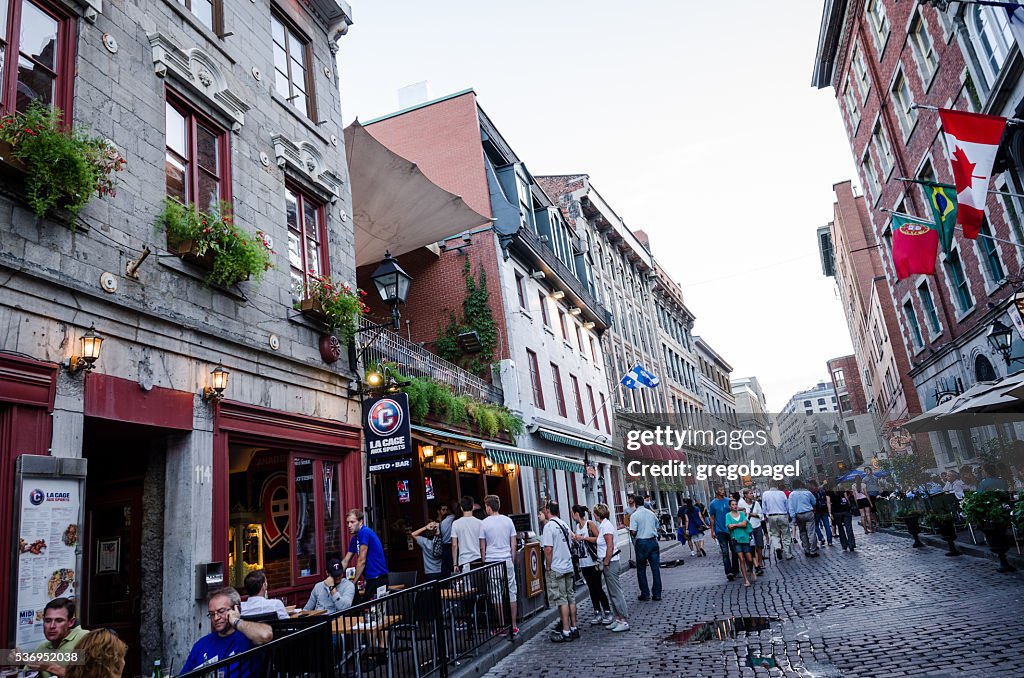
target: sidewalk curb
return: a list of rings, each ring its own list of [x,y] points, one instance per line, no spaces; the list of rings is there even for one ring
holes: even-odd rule
[[[1000,560],[987,546],[957,541],[956,546],[964,555],[987,560],[997,564]],[[935,547],[948,550],[947,542],[936,535],[921,533],[919,539],[930,547]],[[1024,570],[1024,556],[1018,555],[1015,548],[1011,548],[1007,553],[1007,560],[1019,570]],[[880,528],[881,532],[910,540],[914,537],[908,533],[890,528]]]
[[[516,637],[515,642],[502,642],[495,646],[494,650],[475,658],[469,658],[465,663],[452,665],[449,669],[449,678],[468,678],[482,676],[502,660],[535,636],[551,627],[558,615],[557,609],[552,608],[538,613],[520,626],[520,632]],[[576,590],[576,600],[577,604],[589,597],[588,589],[585,584]],[[660,550],[662,554],[680,545],[679,541],[674,541]]]

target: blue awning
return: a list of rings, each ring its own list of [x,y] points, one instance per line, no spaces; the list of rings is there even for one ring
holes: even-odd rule
[[[495,462],[505,464],[514,464],[539,468],[545,468],[583,474],[587,470],[582,462],[552,454],[484,441],[483,444],[485,456]]]

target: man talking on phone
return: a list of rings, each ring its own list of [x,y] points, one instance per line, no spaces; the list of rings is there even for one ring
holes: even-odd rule
[[[265,624],[245,620],[241,618],[240,610],[241,600],[236,590],[230,586],[211,592],[208,597],[208,616],[210,620],[211,632],[197,641],[193,646],[181,670],[184,673],[241,653],[255,646],[264,644],[273,639],[273,633],[271,627]],[[228,673],[239,678],[249,678],[260,675],[259,667],[256,660],[237,664],[231,666]]]

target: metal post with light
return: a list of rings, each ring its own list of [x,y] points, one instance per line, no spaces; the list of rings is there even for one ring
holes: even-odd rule
[[[216,367],[211,371],[210,384],[203,388],[202,395],[203,402],[218,401],[223,398],[223,394],[227,387],[229,378],[229,372],[219,362]]]
[[[1013,362],[1024,362],[1024,357],[1011,357],[1012,349],[1012,339],[1013,329],[1002,322],[997,318],[991,325],[986,333],[986,338],[992,348],[1004,358],[1007,367]]]

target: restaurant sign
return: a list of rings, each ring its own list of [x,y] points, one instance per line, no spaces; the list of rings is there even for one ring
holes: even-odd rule
[[[368,400],[363,405],[363,418],[369,473],[380,473],[412,468],[413,450],[409,412],[408,396],[403,393],[396,393]]]

